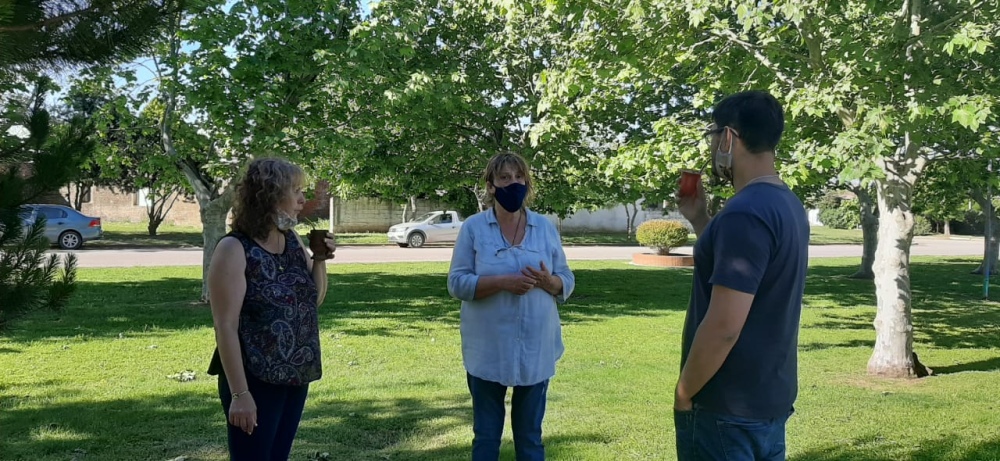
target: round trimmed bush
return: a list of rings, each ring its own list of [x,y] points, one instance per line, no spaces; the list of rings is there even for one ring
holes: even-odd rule
[[[638,227],[636,234],[637,241],[642,245],[651,248],[655,248],[660,255],[667,255],[672,248],[678,247],[686,243],[688,239],[689,231],[681,222],[659,219],[646,221]]]

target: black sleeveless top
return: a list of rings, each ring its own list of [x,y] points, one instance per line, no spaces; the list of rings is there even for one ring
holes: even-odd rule
[[[310,272],[300,242],[293,231],[284,232],[286,243],[282,254],[270,253],[248,236],[235,231],[226,235],[237,238],[243,245],[246,258],[246,293],[240,314],[238,331],[245,370],[261,381],[282,385],[303,385],[319,379],[322,374],[320,352],[317,308],[318,290]],[[223,372],[217,347],[207,373],[217,375]]]

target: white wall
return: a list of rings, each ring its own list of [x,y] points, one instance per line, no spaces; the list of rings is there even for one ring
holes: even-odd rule
[[[808,214],[809,222],[811,226],[823,226],[822,222],[819,219],[819,209],[809,209]]]
[[[627,228],[627,217],[625,205],[619,205],[612,208],[597,210],[592,212],[588,211],[580,211],[568,217],[560,222],[556,215],[545,215],[554,225],[561,226],[562,232],[625,232]],[[639,201],[638,216],[635,221],[636,227],[647,220],[656,219],[668,219],[682,222],[690,227],[686,221],[675,211],[665,216],[660,210],[643,210]]]
[[[593,212],[587,211],[581,211],[571,215],[561,222],[562,232],[625,232],[627,223],[626,210],[622,204],[612,208],[598,210]],[[636,226],[647,220],[656,219],[662,219],[675,220],[681,222],[690,228],[690,224],[676,211],[664,215],[661,211],[643,210],[639,202],[638,217],[635,222]],[[819,210],[813,209],[807,211],[810,226],[824,226],[819,219]],[[545,215],[554,225],[560,226],[559,218],[554,215]]]

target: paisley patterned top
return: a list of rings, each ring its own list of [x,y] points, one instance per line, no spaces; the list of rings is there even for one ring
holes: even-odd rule
[[[319,379],[322,374],[320,352],[317,308],[318,290],[309,270],[300,242],[292,230],[285,233],[286,244],[282,254],[270,253],[251,238],[239,232],[233,232],[227,235],[237,238],[243,245],[246,257],[246,293],[240,314],[239,335],[246,371],[262,381],[280,385],[302,385]],[[223,371],[217,348],[209,369],[211,375]]]

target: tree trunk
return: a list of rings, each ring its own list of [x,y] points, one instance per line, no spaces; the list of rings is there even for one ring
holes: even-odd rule
[[[203,278],[201,299],[204,303],[209,301],[209,291],[207,283],[207,276],[211,260],[218,242],[224,237],[227,232],[226,227],[228,214],[232,206],[232,194],[225,194],[215,199],[207,201],[199,200],[200,215],[203,228]]]
[[[877,301],[877,312],[874,323],[876,338],[874,350],[867,367],[869,374],[890,377],[916,377],[915,363],[913,356],[913,333],[910,276],[910,249],[913,237],[914,217],[911,208],[915,181],[927,162],[919,156],[919,145],[910,141],[910,135],[906,134],[904,144],[893,157],[880,161],[885,178],[877,181],[879,216],[877,236],[878,241],[873,267]]]
[[[481,212],[486,209],[483,199],[482,194],[481,196],[479,185],[475,184],[472,189],[472,192],[477,201],[478,211]]]
[[[635,222],[636,222],[638,213],[638,205],[633,203],[633,211],[630,225],[631,233],[629,239],[632,240],[634,239],[637,230]]]
[[[82,212],[82,206],[84,202],[84,199],[88,192],[89,186],[79,182],[75,181],[69,183],[66,188],[67,192],[65,197],[66,201],[74,210]]]
[[[175,33],[179,15],[168,22],[169,50],[168,58],[171,68],[171,78],[159,88],[165,100],[163,113],[160,120],[161,142],[164,152],[172,159],[191,185],[199,204],[200,215],[203,227],[203,267],[201,300],[207,303],[209,299],[209,291],[207,283],[207,275],[211,258],[218,242],[226,233],[226,218],[231,207],[234,194],[234,183],[223,184],[212,178],[196,164],[179,155],[174,144],[172,125],[177,102],[178,77],[179,63],[178,65],[179,39]],[[214,144],[208,147],[210,154],[216,153]]]
[[[878,239],[878,232],[879,222],[875,212],[876,205],[871,193],[869,187],[862,186],[853,189],[858,198],[861,211],[861,221],[863,233],[863,254],[861,264],[859,268],[850,278],[871,280],[874,279],[874,275],[873,266]]]
[[[148,222],[147,229],[148,235],[153,237],[157,236],[158,227],[162,224],[163,218],[159,218],[155,216],[151,216]]]
[[[411,217],[406,221],[411,221],[417,217],[417,197],[411,195],[409,198],[411,213]]]
[[[950,219],[945,219],[943,223],[943,232],[944,236],[950,237],[951,235]]]
[[[627,240],[631,240],[632,231],[633,231],[632,227],[634,220],[634,214],[630,211],[628,203],[625,203],[624,206],[626,214],[626,230],[627,234],[626,236]]]
[[[404,204],[402,208],[401,223],[405,223],[409,221],[407,219],[409,203],[408,202],[404,202]]]
[[[717,196],[712,196],[709,201],[708,206],[709,216],[714,216],[718,214],[725,204],[725,200],[721,197]]]
[[[339,212],[338,201],[337,196],[331,194],[329,198],[329,227],[328,231],[331,233],[335,233]]]
[[[984,254],[980,266],[972,273],[981,275],[985,273],[986,268],[988,263],[990,268],[990,274],[993,275],[1000,273],[997,267],[998,259],[1000,255],[1000,221],[995,214],[992,201],[984,194],[982,190],[976,190],[971,193],[973,199],[979,204],[982,209],[985,216],[989,219],[984,234]]]
[[[164,221],[169,212],[179,199],[181,192],[180,188],[166,188],[160,192],[156,192],[158,189],[154,187],[151,190],[150,203],[147,207],[147,216],[149,219],[147,229],[150,236],[156,236],[158,228]]]

